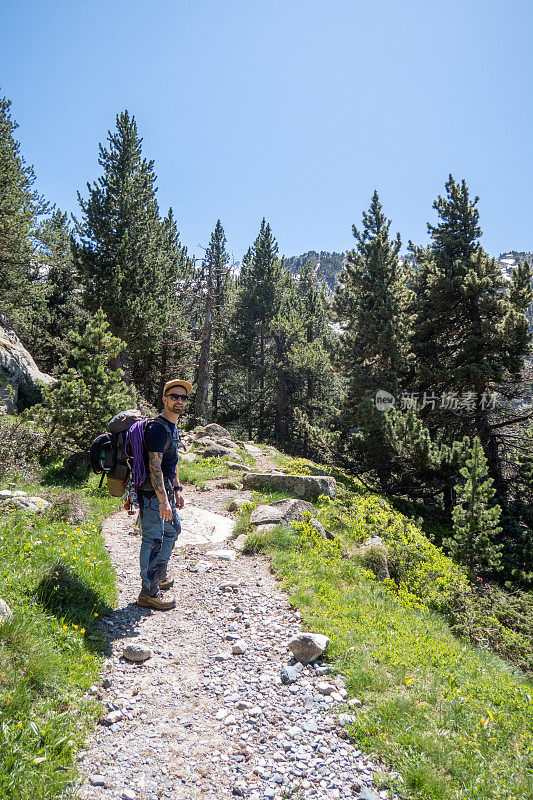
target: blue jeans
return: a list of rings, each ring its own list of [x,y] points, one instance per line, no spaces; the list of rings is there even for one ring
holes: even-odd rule
[[[175,505],[174,494],[168,493],[174,519],[170,522],[164,521],[159,514],[159,501],[157,497],[139,497],[142,537],[140,552],[140,574],[144,592],[152,596],[157,594],[159,580],[158,569],[159,565],[167,564],[171,556],[175,542],[181,530],[181,525],[178,513]]]

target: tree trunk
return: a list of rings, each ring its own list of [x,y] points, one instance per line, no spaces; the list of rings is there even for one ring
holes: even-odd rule
[[[259,418],[258,427],[261,439],[264,435],[264,416],[265,412],[264,403],[264,366],[265,362],[264,345],[264,333],[263,324],[261,324],[260,333],[260,391],[259,414]]]
[[[162,411],[163,405],[162,401],[163,389],[166,382],[167,374],[168,345],[164,342],[162,345],[161,355],[160,374],[159,382],[158,387],[158,392],[157,407],[160,413]]]
[[[253,437],[252,426],[252,405],[251,368],[250,363],[247,368],[247,384],[248,406],[248,437],[251,441]]]
[[[203,328],[197,374],[197,383],[195,405],[195,419],[207,420],[208,414],[208,395],[211,353],[212,325],[213,290],[212,283],[212,264],[208,263],[208,268],[207,291],[205,309],[205,316]]]
[[[212,386],[212,401],[213,417],[215,421],[218,419],[219,386],[219,363],[218,358],[214,363],[213,379]]]

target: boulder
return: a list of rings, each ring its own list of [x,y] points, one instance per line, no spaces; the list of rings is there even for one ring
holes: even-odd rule
[[[268,505],[261,505],[252,511],[249,522],[253,525],[272,524],[276,525],[278,524],[287,525],[294,520],[301,520],[305,514],[310,513],[314,518],[316,511],[312,504],[300,499],[287,499],[274,502]]]
[[[243,492],[239,497],[233,498],[227,508],[228,511],[233,512],[237,511],[244,505],[252,498],[252,492]]]
[[[177,548],[192,545],[217,544],[226,540],[232,535],[235,525],[234,519],[210,511],[191,504],[187,504],[180,510],[181,532],[176,544]]]
[[[187,463],[191,463],[196,460],[197,457],[196,454],[190,452],[186,452],[182,454],[180,452],[179,457],[179,461]]]
[[[206,436],[201,436],[192,442],[194,446],[208,447],[213,446],[217,444],[214,439]]]
[[[233,544],[235,548],[238,552],[242,552],[244,550],[247,537],[246,534],[240,534],[233,542]]]
[[[237,449],[238,445],[237,443],[230,439],[226,437],[216,437],[216,442],[221,445],[225,447],[227,447],[231,449]]]
[[[329,643],[329,638],[325,635],[308,632],[302,632],[293,636],[287,645],[295,660],[305,664],[312,663],[324,653]]]
[[[7,500],[7,505],[32,511],[38,511],[45,510],[51,507],[51,503],[43,498],[36,496],[29,496],[25,497],[12,497]]]
[[[276,526],[275,524],[267,523],[263,524],[257,524],[254,529],[254,533],[260,533],[258,534],[267,533],[273,530]]]
[[[220,445],[214,443],[209,446],[203,451],[202,455],[204,458],[213,457],[219,458],[231,455],[233,458],[235,454],[229,449]]]
[[[313,518],[309,520],[309,525],[313,527],[323,538],[333,539],[334,537],[326,531],[319,521]]]
[[[212,436],[225,437],[229,439],[231,435],[229,431],[221,426],[215,423],[210,423],[204,426],[203,430],[207,436]]]
[[[41,397],[41,386],[51,386],[57,383],[57,379],[39,370],[30,353],[26,350],[13,330],[0,313],[0,412],[11,413],[22,410],[40,401]]]
[[[249,472],[243,476],[243,484],[245,488],[260,490],[268,488],[292,494],[300,498],[306,497],[312,500],[317,499],[321,494],[332,498],[336,498],[336,482],[334,478],[326,476],[310,476],[275,474]]]
[[[0,598],[0,624],[5,621],[12,618],[13,613],[10,607],[7,602]]]
[[[227,464],[228,468],[234,470],[245,472],[249,472],[250,468],[244,464],[238,463],[234,461],[228,461]]]

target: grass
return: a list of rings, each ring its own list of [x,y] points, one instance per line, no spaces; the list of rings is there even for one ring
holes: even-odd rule
[[[0,510],[0,574],[1,596],[13,610],[13,616],[0,624],[0,799],[5,800],[50,800],[58,798],[75,777],[75,753],[83,743],[84,735],[101,713],[99,705],[82,697],[87,688],[97,679],[105,646],[96,626],[98,618],[110,612],[116,593],[114,573],[100,533],[102,519],[117,507],[117,502],[96,488],[95,477],[75,491],[65,489],[66,480],[55,484],[49,474],[41,482],[25,483],[21,475],[5,474],[2,489],[9,482],[30,493],[49,497],[53,503],[51,511],[41,514],[18,511]],[[80,523],[71,524],[67,521],[72,511]]]
[[[271,556],[273,566],[308,626],[330,636],[329,658],[345,677],[349,693],[363,701],[363,707],[355,712],[348,732],[358,747],[382,759],[401,776],[394,781],[382,776],[382,785],[395,789],[401,796],[426,800],[521,800],[533,797],[533,684],[513,665],[453,634],[443,616],[433,609],[448,604],[450,585],[465,580],[462,571],[422,537],[420,531],[380,498],[363,491],[354,494],[344,490],[340,500],[318,502],[319,518],[325,527],[335,530],[335,541],[324,540],[306,523],[293,523],[290,530],[279,527],[269,533],[248,535],[247,550],[263,550]],[[382,582],[360,564],[355,552],[355,543],[376,534],[383,536],[398,571],[394,580]],[[239,522],[239,532],[249,530],[250,505],[246,505]],[[269,502],[257,494],[255,502]]]
[[[231,456],[219,458],[215,457],[202,458],[203,457],[199,456],[192,462],[178,461],[180,481],[193,484],[199,488],[204,488],[208,480],[227,477],[240,481],[242,473],[240,471],[229,469],[227,462],[233,460]],[[255,460],[243,449],[239,448],[237,452],[242,456],[244,464],[251,467],[255,464]]]

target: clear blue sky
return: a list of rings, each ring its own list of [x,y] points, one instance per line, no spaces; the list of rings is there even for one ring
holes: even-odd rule
[[[229,248],[238,260],[255,238],[263,215],[270,222],[283,254],[292,255],[311,249],[340,251],[353,246],[352,232],[376,187],[394,231],[421,244],[426,240],[426,221],[433,219],[432,200],[442,191],[449,172],[466,179],[472,193],[479,195],[484,247],[494,256],[509,249],[533,250],[532,102],[533,5],[530,0],[445,0],[439,3],[428,0],[227,0],[88,0],[3,0],[0,9],[0,93],[11,99],[23,153],[35,168],[40,192],[64,210],[77,212],[76,192],[98,177],[98,143],[105,140],[118,112],[126,108],[136,116],[145,155],[155,160],[161,210],[173,206],[184,243],[194,252],[207,243],[218,216],[225,227]]]

